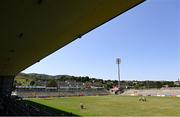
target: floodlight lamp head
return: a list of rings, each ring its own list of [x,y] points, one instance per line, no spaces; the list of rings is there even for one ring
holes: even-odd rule
[[[116,64],[120,64],[121,63],[121,59],[119,58],[116,59]]]

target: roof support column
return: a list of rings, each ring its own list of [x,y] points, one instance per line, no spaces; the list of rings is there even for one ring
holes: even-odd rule
[[[0,96],[10,96],[13,88],[14,77],[16,76],[0,76]]]

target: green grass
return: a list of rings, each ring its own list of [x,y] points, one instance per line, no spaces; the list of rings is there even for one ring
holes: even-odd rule
[[[54,108],[68,112],[71,112],[78,115],[87,116],[91,115],[100,116],[104,115],[105,116],[119,116],[117,115],[126,116],[180,116],[180,98],[166,97],[147,97],[147,102],[142,102],[138,101],[138,97],[122,96],[88,96],[83,97],[65,97],[61,98],[43,99],[29,99],[34,102],[35,102]],[[86,109],[80,109],[80,103],[82,103],[85,105]]]

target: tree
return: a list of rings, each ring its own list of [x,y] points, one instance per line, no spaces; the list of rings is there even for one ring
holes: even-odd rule
[[[35,81],[31,81],[30,83],[30,87],[31,86],[35,85]]]
[[[47,86],[48,87],[57,87],[57,83],[56,80],[52,79],[48,81]]]
[[[162,88],[163,85],[162,84],[160,81],[157,81],[156,84],[156,88]]]

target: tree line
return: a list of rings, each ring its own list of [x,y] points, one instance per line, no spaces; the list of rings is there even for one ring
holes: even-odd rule
[[[60,75],[54,76],[42,74],[29,74],[21,73],[16,76],[14,84],[17,86],[29,85],[30,86],[43,86],[56,87],[58,86],[58,82],[67,82],[65,81],[72,82],[78,82],[86,84],[93,85],[91,86],[103,87],[109,90],[109,89],[113,88],[113,87],[118,85],[118,81],[116,80],[106,80],[95,78],[91,78],[87,76],[78,76]],[[142,81],[135,80],[131,81],[126,81],[124,80],[120,82],[121,86],[121,87],[129,89],[146,89],[155,88],[170,87],[180,87],[180,82],[179,85],[176,81],[176,83],[173,81],[148,81],[150,80]]]

